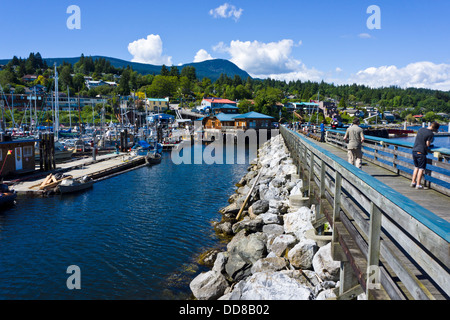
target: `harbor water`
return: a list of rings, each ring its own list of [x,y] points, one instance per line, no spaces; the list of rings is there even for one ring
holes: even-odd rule
[[[235,190],[235,184],[246,172],[248,165],[248,156],[245,164],[173,164],[170,152],[165,152],[161,163],[152,167],[140,168],[97,183],[91,190],[72,195],[43,197],[19,197],[15,206],[0,213],[0,299],[185,299],[190,297],[189,282],[204,268],[196,263],[196,258],[207,249],[223,246],[214,232],[211,222],[220,220],[219,209],[227,205],[227,199]],[[66,283],[71,274],[66,271],[71,264],[80,267],[81,289],[69,290]],[[205,148],[203,145],[191,148]]]

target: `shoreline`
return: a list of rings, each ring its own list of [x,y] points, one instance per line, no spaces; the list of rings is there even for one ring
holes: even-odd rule
[[[339,275],[340,263],[331,259],[331,251],[330,236],[326,235],[318,236],[323,227],[318,232],[313,225],[315,218],[315,206],[308,207],[302,195],[303,182],[297,174],[297,168],[293,161],[280,134],[266,142],[258,151],[258,157],[250,163],[247,174],[237,183],[235,193],[228,198],[229,205],[221,209],[222,221],[213,223],[217,235],[221,240],[229,238],[225,252],[213,248],[201,255],[208,260],[203,265],[209,267],[209,271],[200,273],[191,281],[189,287],[196,300],[317,300],[336,299],[339,288]]]

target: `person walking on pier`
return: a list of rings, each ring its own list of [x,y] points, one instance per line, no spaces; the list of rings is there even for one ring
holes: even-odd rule
[[[321,133],[320,142],[325,142],[325,125],[326,121],[324,119],[320,125],[320,131]]]
[[[348,162],[356,167],[361,168],[362,162],[362,143],[364,142],[364,138],[363,129],[359,127],[360,121],[358,117],[355,117],[352,125],[347,130],[345,134],[344,139],[348,143],[347,147],[348,151]]]
[[[423,189],[423,186],[421,185],[421,181],[425,171],[427,162],[427,151],[430,146],[434,138],[434,133],[432,132],[437,132],[440,126],[438,122],[432,122],[429,127],[425,128],[420,128],[417,133],[416,137],[412,151],[414,164],[414,169],[411,183],[411,187],[418,189]]]

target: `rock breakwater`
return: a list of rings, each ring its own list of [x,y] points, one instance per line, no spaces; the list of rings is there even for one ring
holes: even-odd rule
[[[191,291],[198,300],[321,300],[335,297],[334,289],[339,286],[339,273],[340,263],[332,260],[330,243],[316,241],[311,235],[316,233],[313,224],[315,217],[314,207],[302,206],[302,193],[303,181],[297,176],[297,169],[280,134],[267,142],[258,150],[258,158],[252,161],[248,172],[237,184],[237,190],[229,199],[229,205],[221,210],[223,220],[215,224],[216,231],[232,237],[225,251],[216,253],[214,262],[210,271],[199,274],[190,284]]]

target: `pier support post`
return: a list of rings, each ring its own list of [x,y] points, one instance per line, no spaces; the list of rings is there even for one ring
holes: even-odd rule
[[[380,275],[379,266],[380,250],[381,232],[382,214],[376,205],[371,201],[370,210],[370,218],[369,231],[368,246],[367,265],[366,288],[366,295],[368,300],[372,299],[372,294],[373,290],[380,289]]]
[[[356,276],[355,275],[349,262],[341,262],[340,269],[340,285],[337,292],[336,292],[338,300],[351,300],[356,299],[357,295],[363,293],[362,287],[360,285]]]
[[[39,158],[40,170],[43,171],[44,171],[44,166],[43,155],[44,157],[43,148],[43,134],[41,133],[39,133]]]
[[[337,170],[335,173],[335,185],[334,196],[332,226],[333,230],[331,246],[331,253],[333,260],[338,261],[347,261],[346,256],[339,242],[339,235],[337,229],[337,224],[341,222],[340,218],[341,200],[341,194],[342,176]]]
[[[323,202],[326,201],[325,196],[325,186],[326,170],[325,165],[326,167],[324,160],[320,160],[320,180],[319,195],[319,199],[318,208],[316,209],[316,213],[315,222],[320,221],[323,217],[324,219],[323,208]]]

